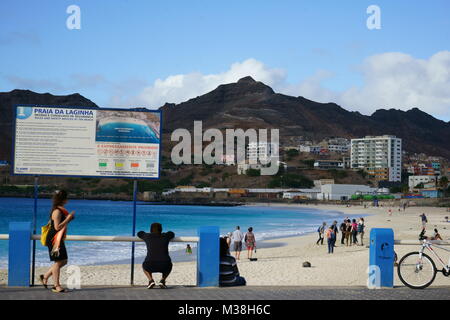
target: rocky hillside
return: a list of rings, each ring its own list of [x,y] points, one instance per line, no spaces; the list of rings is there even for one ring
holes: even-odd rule
[[[350,138],[372,135],[391,134],[403,139],[404,149],[411,152],[423,152],[430,155],[443,156],[450,159],[450,124],[435,118],[430,115],[415,108],[405,112],[393,109],[387,110],[378,110],[370,116],[363,115],[358,112],[350,112],[334,103],[318,103],[302,97],[294,97],[276,93],[268,86],[249,77],[246,77],[235,83],[221,85],[211,92],[179,104],[167,104],[161,107],[163,111],[163,125],[166,141],[173,129],[182,128],[192,129],[194,120],[203,120],[203,128],[217,128],[221,129],[232,128],[279,128],[281,142],[286,144],[294,137],[302,136],[309,139],[319,139],[331,136],[340,136]],[[40,94],[25,90],[16,90],[0,94],[0,160],[9,160],[11,151],[13,116],[13,104],[34,104],[96,107],[95,103],[78,94],[63,96],[56,96],[49,94]],[[167,153],[171,150],[163,150]]]
[[[285,143],[292,137],[301,136],[312,139],[319,139],[331,136],[340,136],[349,138],[362,137],[366,135],[377,135],[390,134],[402,138],[405,150],[450,158],[450,124],[437,119],[415,107],[407,112],[393,109],[387,110],[378,110],[370,116],[363,115],[358,112],[350,112],[334,103],[320,103],[309,100],[303,97],[294,97],[276,93],[269,87],[260,82],[255,81],[250,77],[245,77],[237,82],[220,86],[216,89],[204,95],[179,104],[167,104],[160,108],[164,111],[164,128],[167,134],[177,128],[192,128],[194,120],[203,120],[203,127],[208,128],[212,127],[221,129],[232,128],[280,128],[280,140]]]

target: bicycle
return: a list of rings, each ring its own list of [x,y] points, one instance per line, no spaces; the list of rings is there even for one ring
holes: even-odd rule
[[[435,279],[437,272],[442,272],[443,275],[447,277],[450,275],[450,256],[447,266],[433,248],[434,247],[450,252],[450,249],[447,249],[436,243],[441,243],[441,241],[430,240],[424,239],[419,252],[411,252],[402,257],[402,258],[398,264],[397,272],[399,277],[403,284],[412,289],[423,289],[432,284]],[[436,263],[424,252],[427,248],[438,260],[442,266],[442,270],[437,270]]]

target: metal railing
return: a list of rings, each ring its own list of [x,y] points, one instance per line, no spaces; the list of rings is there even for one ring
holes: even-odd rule
[[[66,237],[66,241],[96,241],[119,242],[143,242],[143,240],[137,237],[125,236],[101,236],[79,235],[69,235]],[[422,245],[422,240],[394,240],[394,245]],[[171,240],[171,242],[196,242],[200,241],[198,237],[176,237]],[[432,243],[443,245],[450,245],[450,241],[442,240],[444,241],[437,240],[433,240]],[[0,240],[9,240],[9,234],[0,234]],[[40,240],[41,235],[32,235],[30,240]]]
[[[64,241],[96,241],[119,242],[143,242],[143,240],[137,237],[127,236],[102,236],[80,235],[68,235]],[[171,242],[196,242],[200,241],[198,237],[176,237],[171,240]],[[9,234],[0,234],[0,240],[9,240]],[[41,240],[41,235],[32,235],[30,240]]]
[[[397,245],[416,245],[420,246],[423,242],[422,240],[394,240],[394,244]],[[432,240],[430,241],[432,244],[443,245],[450,245],[450,241],[440,240]]]

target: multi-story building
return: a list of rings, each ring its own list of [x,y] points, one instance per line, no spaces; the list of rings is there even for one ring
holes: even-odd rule
[[[371,177],[379,181],[401,181],[402,157],[402,143],[401,139],[394,136],[386,135],[382,136],[366,136],[365,138],[353,139],[351,141],[351,169],[362,169],[368,172]]]
[[[436,174],[440,175],[441,173],[441,163],[437,161],[433,161],[431,164],[431,165],[434,170],[434,174],[436,175]]]
[[[279,161],[279,154],[278,149],[279,145],[275,143],[265,142],[250,142],[247,147],[247,159],[252,163],[258,163],[267,164],[271,162],[271,157],[278,161]]]

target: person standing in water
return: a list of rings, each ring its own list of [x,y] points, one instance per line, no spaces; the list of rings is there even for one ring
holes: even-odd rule
[[[40,282],[47,288],[48,279],[52,276],[53,278],[53,284],[52,291],[56,293],[61,293],[66,291],[60,284],[60,270],[67,264],[68,256],[64,241],[67,231],[68,224],[74,219],[74,210],[70,214],[64,207],[68,202],[66,190],[60,190],[55,193],[52,200],[52,206],[50,219],[51,221],[50,229],[47,236],[47,242],[46,244],[48,248],[50,259],[54,263],[46,273],[39,276]]]

